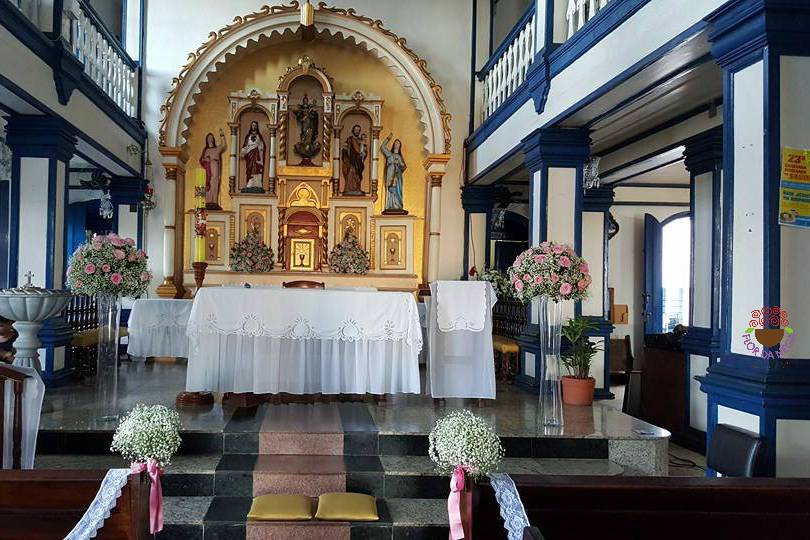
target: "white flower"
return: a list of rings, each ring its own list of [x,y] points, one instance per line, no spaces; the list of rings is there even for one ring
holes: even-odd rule
[[[462,466],[467,473],[475,477],[483,476],[496,470],[504,456],[504,451],[498,436],[485,420],[468,410],[455,410],[437,421],[429,436],[429,456],[436,465],[439,472],[450,475],[456,466]]]
[[[150,458],[155,459],[161,468],[169,465],[172,457],[178,450],[181,440],[179,433],[181,425],[178,413],[161,405],[148,406],[143,404],[137,404],[121,421],[113,437],[111,451],[120,452],[125,458],[134,462],[145,462]]]

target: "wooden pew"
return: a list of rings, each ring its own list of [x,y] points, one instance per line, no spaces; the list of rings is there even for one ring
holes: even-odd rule
[[[658,540],[700,538],[716,540],[763,539],[773,540],[810,538],[810,482],[806,479],[764,478],[613,477],[533,476],[513,475],[531,525],[537,527],[546,540],[590,538],[631,540],[654,538]],[[474,540],[507,539],[492,487],[485,480],[477,488],[478,493],[473,498],[472,527]]]
[[[0,540],[50,540],[61,539],[72,530],[94,498],[107,471],[101,470],[29,470],[25,471],[5,470],[0,472]],[[149,480],[143,475],[130,476],[115,507],[96,538],[106,540],[144,540],[150,537],[148,527],[148,515]]]

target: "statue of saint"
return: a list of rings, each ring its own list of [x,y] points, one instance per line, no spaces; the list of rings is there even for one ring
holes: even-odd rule
[[[294,110],[294,115],[298,124],[300,133],[299,142],[294,145],[294,149],[297,154],[303,158],[300,165],[309,166],[313,165],[311,158],[319,153],[321,149],[321,145],[318,141],[319,129],[318,112],[305,94],[300,105]]]
[[[345,181],[343,195],[366,195],[362,190],[363,173],[365,166],[364,162],[367,156],[367,147],[365,134],[361,134],[361,127],[357,124],[352,127],[352,134],[346,139],[342,154],[342,170]]]
[[[385,169],[385,175],[386,197],[383,214],[407,214],[403,207],[403,174],[407,167],[401,152],[402,147],[401,140],[396,139],[389,150],[388,145],[393,135],[391,132],[383,141],[380,148],[386,160]]]
[[[201,154],[199,161],[200,165],[204,168],[206,175],[206,209],[211,210],[221,210],[219,203],[219,196],[221,180],[222,161],[221,156],[226,148],[226,141],[223,129],[219,129],[219,145],[217,145],[213,133],[207,133],[205,141],[205,146]]]
[[[246,186],[241,190],[244,192],[253,192],[264,193],[263,180],[264,166],[265,142],[259,131],[259,123],[255,120],[251,122],[249,130],[245,137],[243,146],[240,151],[240,157],[244,158],[245,169],[247,182]]]

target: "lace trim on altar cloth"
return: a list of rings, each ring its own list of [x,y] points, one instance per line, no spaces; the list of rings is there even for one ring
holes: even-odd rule
[[[451,282],[438,282],[436,288],[436,308],[438,329],[442,332],[461,331],[479,332],[484,329],[488,313],[491,308],[488,291],[489,283],[484,281],[477,282],[473,281]]]
[[[105,520],[109,517],[112,510],[115,506],[130,473],[130,469],[110,469],[106,474],[94,499],[82,517],[76,525],[63,540],[85,540],[91,538],[95,538],[98,532],[102,527]]]
[[[495,496],[500,508],[500,514],[504,521],[504,526],[508,533],[508,540],[522,540],[524,529],[530,526],[528,518],[514,482],[508,474],[502,473],[489,473],[490,482],[495,492]]]
[[[399,328],[395,321],[389,320],[378,322],[373,329],[367,329],[361,322],[351,318],[343,320],[335,329],[317,329],[311,320],[300,316],[285,327],[273,328],[266,326],[257,313],[244,313],[236,328],[225,328],[220,325],[215,313],[208,314],[204,324],[188,328],[188,335],[193,341],[200,333],[211,334],[229,334],[250,337],[265,337],[277,339],[333,339],[343,341],[404,341],[420,350],[423,344],[419,327],[411,329],[407,322],[412,319],[411,309],[409,305],[409,316],[403,328]]]

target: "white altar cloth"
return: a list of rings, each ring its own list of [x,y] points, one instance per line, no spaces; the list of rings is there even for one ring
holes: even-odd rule
[[[423,344],[415,299],[411,293],[304,289],[251,289],[203,288],[196,294],[188,325],[190,347],[187,374],[187,391],[196,391],[313,394],[366,393],[420,393],[418,356]]]
[[[188,350],[187,325],[193,301],[180,299],[139,299],[134,302],[128,323],[128,354],[135,357],[188,357]]]
[[[428,307],[428,360],[427,392],[435,398],[472,398],[495,399],[496,390],[492,333],[492,308],[497,300],[493,287],[489,282],[466,281],[454,282],[439,281],[431,283],[431,301]],[[452,302],[445,306],[448,321],[458,321],[458,325],[449,325],[446,331],[440,322],[439,304],[443,302]],[[456,305],[451,303],[465,295],[471,297]],[[475,310],[475,315],[470,311],[467,317],[464,310]],[[477,321],[479,316],[483,316],[480,326]],[[478,313],[483,306],[484,313]]]

